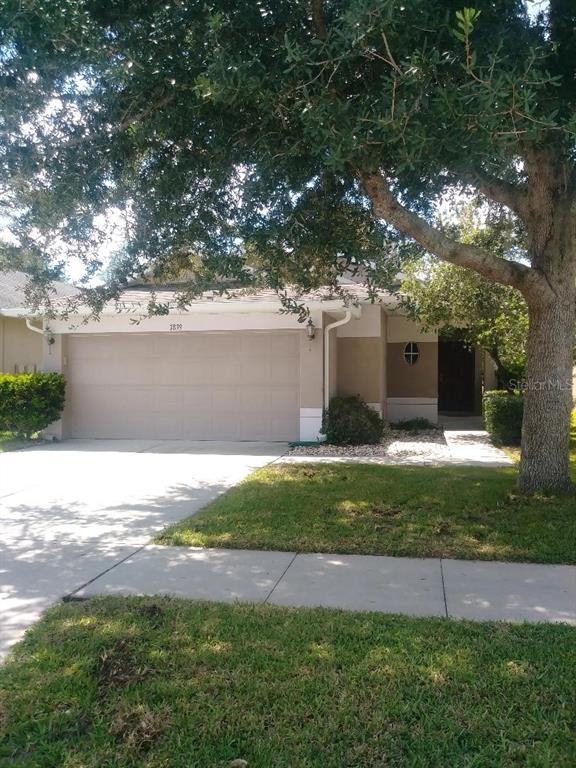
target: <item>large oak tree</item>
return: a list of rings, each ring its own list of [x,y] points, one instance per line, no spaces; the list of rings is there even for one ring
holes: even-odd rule
[[[549,0],[535,18],[521,0],[476,0],[472,11],[459,0],[25,0],[2,0],[0,15],[1,140],[2,194],[17,253],[82,254],[89,266],[103,228],[98,215],[113,210],[127,212],[126,243],[119,274],[150,267],[159,275],[164,267],[194,263],[197,274],[241,275],[246,263],[256,264],[267,283],[279,286],[288,280],[308,286],[317,278],[330,279],[346,266],[363,264],[377,274],[396,234],[415,241],[430,254],[522,292],[529,309],[530,323],[520,488],[571,490],[568,451],[576,287],[576,88],[575,3],[571,0]],[[526,235],[529,264],[502,258],[478,246],[459,241],[434,226],[433,208],[445,190],[471,189],[516,215]],[[106,295],[102,290],[89,296],[96,306]]]

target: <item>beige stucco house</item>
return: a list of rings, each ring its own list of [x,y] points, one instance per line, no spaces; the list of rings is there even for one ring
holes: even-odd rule
[[[382,294],[378,303],[371,303],[363,285],[346,284],[347,299],[312,294],[305,297],[312,322],[302,325],[295,315],[280,313],[280,303],[274,292],[244,293],[229,297],[205,293],[185,311],[177,309],[174,290],[166,288],[156,293],[156,302],[171,305],[169,315],[145,317],[151,287],[134,285],[123,294],[121,311],[111,305],[97,321],[88,321],[80,315],[46,322],[40,317],[24,319],[27,311],[24,306],[2,309],[9,337],[4,370],[31,368],[63,372],[67,380],[67,402],[62,421],[51,430],[60,437],[192,439],[197,440],[318,440],[323,410],[332,395],[360,395],[389,422],[422,417],[436,423],[439,412],[479,412],[482,378],[490,375],[482,355],[439,342],[436,332],[425,332],[401,313],[393,296]]]
[[[0,372],[9,373],[16,373],[33,372],[41,369],[43,357],[43,343],[42,336],[30,330],[27,326],[26,320],[13,315],[14,311],[18,313],[25,302],[25,285],[28,279],[23,272],[0,272]]]

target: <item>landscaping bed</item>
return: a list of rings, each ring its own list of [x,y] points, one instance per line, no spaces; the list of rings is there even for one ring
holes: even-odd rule
[[[227,768],[235,764],[255,768],[364,768],[412,766],[542,766],[567,767],[576,764],[574,730],[576,658],[573,629],[565,626],[489,624],[330,611],[197,603],[167,598],[107,598],[56,607],[35,627],[0,671],[0,763],[21,768]]]
[[[388,429],[379,443],[358,445],[334,445],[326,443],[292,446],[287,456],[361,457],[412,458],[418,458],[431,461],[442,461],[450,458],[450,453],[442,429],[432,429],[417,431],[396,430]]]

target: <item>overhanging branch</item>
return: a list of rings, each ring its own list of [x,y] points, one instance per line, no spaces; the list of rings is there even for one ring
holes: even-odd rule
[[[497,257],[477,246],[462,243],[449,237],[401,204],[392,193],[383,175],[379,173],[361,174],[363,187],[372,204],[374,214],[379,218],[383,219],[400,231],[415,240],[430,253],[447,262],[473,270],[489,280],[514,287],[521,291],[526,298],[533,296],[553,300],[554,295],[550,287],[540,272],[525,265]]]
[[[494,202],[505,206],[515,213],[519,218],[523,219],[528,214],[527,205],[527,190],[523,187],[518,186],[480,170],[476,170],[460,175],[465,181],[475,187],[480,193]]]

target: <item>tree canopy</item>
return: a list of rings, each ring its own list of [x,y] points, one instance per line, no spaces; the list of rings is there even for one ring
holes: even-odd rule
[[[389,187],[403,204],[426,218],[445,188],[470,186],[517,211],[525,203],[521,185],[526,175],[518,160],[520,144],[553,140],[568,156],[573,152],[576,127],[574,78],[563,77],[575,56],[568,36],[573,14],[562,15],[570,3],[553,0],[554,15],[531,20],[521,0],[478,0],[472,12],[456,0],[353,0],[248,2],[163,0],[4,0],[0,5],[0,49],[2,205],[14,239],[26,253],[38,251],[58,262],[71,255],[83,257],[90,271],[98,267],[98,243],[107,235],[100,218],[113,208],[126,216],[125,259],[116,259],[118,278],[144,267],[159,275],[170,265],[196,263],[196,274],[239,276],[256,253],[259,276],[270,284],[323,282],[358,264],[379,270],[393,252],[394,231],[371,213],[368,196],[378,170],[385,167]],[[525,270],[515,266],[506,271],[487,254],[464,249],[461,256],[506,283],[521,283]],[[551,25],[558,27],[557,40],[550,39]]]
[[[473,271],[434,259],[425,257],[405,266],[400,292],[403,305],[412,317],[428,329],[438,329],[443,336],[461,339],[471,347],[479,347],[489,354],[496,368],[499,386],[507,388],[512,381],[521,382],[525,374],[528,327],[528,311],[526,303],[519,291],[512,287],[492,282]],[[527,259],[524,238],[514,217],[497,210],[487,211],[484,204],[451,200],[450,221],[443,223],[440,216],[438,224],[463,242],[479,245],[501,258]]]

